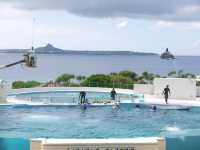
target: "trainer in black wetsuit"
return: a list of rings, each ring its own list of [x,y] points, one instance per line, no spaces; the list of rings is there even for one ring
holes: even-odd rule
[[[114,100],[116,99],[116,94],[117,94],[114,88],[113,88],[110,94],[111,95],[111,99]]]
[[[85,91],[81,91],[79,97],[80,101],[80,105],[81,104],[85,103],[86,93]]]
[[[166,104],[168,104],[168,100],[170,92],[169,85],[167,85],[166,88],[164,88],[163,92],[165,99]]]

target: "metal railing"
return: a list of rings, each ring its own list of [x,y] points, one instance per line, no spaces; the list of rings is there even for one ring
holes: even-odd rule
[[[114,88],[129,89],[133,89],[133,84],[128,83],[116,82],[109,83],[105,82],[88,82],[88,84],[83,84],[84,86],[93,87],[103,87]]]
[[[129,83],[117,82],[92,82],[88,81],[87,83],[71,83],[65,84],[59,83],[61,84],[56,83],[52,83],[46,84],[46,86],[51,87],[96,87],[109,88],[113,88],[128,89],[133,89],[134,85],[133,83]],[[44,84],[43,86],[45,86]]]

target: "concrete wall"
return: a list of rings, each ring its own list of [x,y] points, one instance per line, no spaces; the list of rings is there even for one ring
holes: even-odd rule
[[[199,97],[200,97],[200,87],[197,87],[196,90],[196,96]]]
[[[44,139],[32,139],[31,142],[30,146],[30,150],[43,150],[43,145]]]
[[[152,95],[150,94],[154,94],[154,88],[153,84],[134,84],[134,91],[137,93],[148,94]]]
[[[11,90],[11,83],[7,82],[3,80],[0,80],[0,103],[6,103],[6,100],[8,92]]]
[[[197,99],[196,98],[196,80],[192,79],[174,78],[156,78],[154,81],[154,94],[158,97],[160,98],[163,97],[162,92],[164,88],[168,85],[170,86],[171,94],[170,98],[175,99],[193,100]]]
[[[96,149],[105,150],[109,148],[110,149],[114,149],[119,148],[117,149],[122,149],[126,150],[127,148],[131,150],[165,150],[166,145],[165,144],[165,140],[161,138],[137,138],[133,139],[62,139],[50,139],[36,140],[38,139],[32,140],[30,150],[74,150],[79,149],[92,150]]]

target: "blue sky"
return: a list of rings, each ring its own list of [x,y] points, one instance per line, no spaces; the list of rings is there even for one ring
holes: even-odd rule
[[[35,47],[39,46],[43,46],[50,43],[57,47],[65,49],[90,50],[128,50],[161,53],[167,47],[174,53],[180,55],[200,55],[200,19],[198,14],[200,13],[200,2],[193,0],[168,0],[168,3],[161,4],[158,0],[134,0],[136,1],[124,0],[109,1],[103,0],[84,1],[78,0],[62,0],[58,1],[48,0],[32,0],[28,1],[22,0],[0,0],[0,22],[1,26],[0,31],[0,48],[31,48],[33,19],[34,17],[36,19],[35,23],[34,42]]]

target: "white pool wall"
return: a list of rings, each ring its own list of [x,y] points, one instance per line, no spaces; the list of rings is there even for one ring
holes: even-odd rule
[[[112,88],[106,88],[90,87],[38,87],[36,88],[29,88],[19,89],[15,89],[11,90],[8,94],[12,95],[13,94],[21,94],[26,93],[43,92],[50,92],[59,91],[57,92],[62,91],[78,91],[95,92],[111,92]],[[122,94],[134,94],[134,91],[129,89],[116,89],[118,88],[115,89],[117,93]]]
[[[98,149],[102,150],[111,149],[127,149],[127,148],[131,150],[164,150],[166,149],[165,140],[164,138],[148,137],[150,138],[142,138],[122,139],[32,139],[31,141],[31,145],[30,149],[33,150],[64,150],[71,149],[69,150],[78,149],[83,149],[87,150],[87,149],[91,150]]]
[[[6,103],[7,94],[11,91],[11,88],[12,86],[10,82],[3,80],[0,79],[0,103]]]
[[[138,93],[148,94],[153,95],[154,93],[154,88],[153,84],[134,84],[134,91]]]

